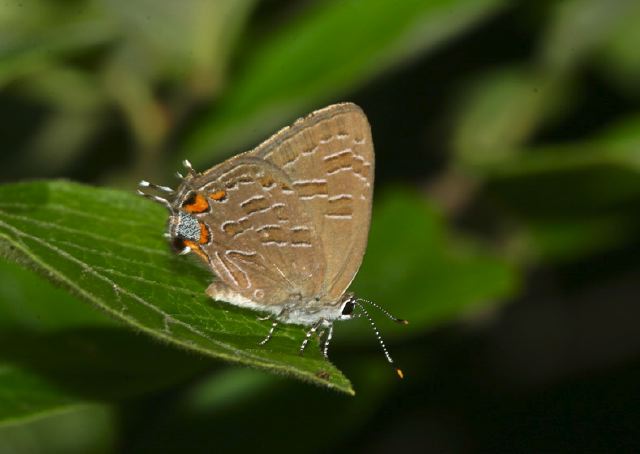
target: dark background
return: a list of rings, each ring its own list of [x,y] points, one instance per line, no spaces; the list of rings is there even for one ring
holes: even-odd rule
[[[433,234],[438,253],[420,243],[410,255],[403,249],[386,265],[402,276],[375,284],[366,262],[355,289],[402,317],[439,307],[408,332],[378,322],[407,378],[400,382],[388,368],[372,334],[363,342],[337,329],[331,359],[353,381],[357,396],[348,397],[259,371],[216,364],[209,372],[124,400],[103,397],[88,407],[0,427],[0,452],[202,452],[227,451],[383,452],[631,452],[640,448],[640,349],[639,310],[640,246],[640,3],[631,1],[577,0],[559,2],[437,1],[363,2],[266,0],[210,1],[109,1],[20,2],[9,0],[0,4],[0,178],[5,183],[34,178],[64,178],[132,191],[140,178],[166,182],[185,156],[201,169],[255,144],[300,115],[333,102],[348,100],[359,104],[370,118],[376,147],[376,192],[373,224],[390,199],[404,199],[441,228],[445,238],[421,229],[413,217],[395,219],[401,232],[411,232],[418,239]],[[468,245],[502,271],[474,280],[474,267],[440,268],[436,254],[453,257]],[[11,329],[12,291],[25,277],[11,265],[3,265],[5,288],[0,296],[5,330]],[[371,242],[368,260],[386,260],[376,250],[386,239]],[[364,43],[361,52],[342,53],[351,40]],[[404,13],[409,18],[394,30],[385,27]],[[49,330],[41,319],[29,326],[37,332]],[[279,58],[287,64],[276,70],[263,69]],[[313,72],[319,61],[333,69]],[[313,49],[299,58],[299,48]]]

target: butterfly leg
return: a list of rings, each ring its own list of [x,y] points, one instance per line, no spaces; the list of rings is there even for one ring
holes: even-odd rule
[[[315,332],[323,325],[325,319],[321,319],[312,325],[312,326],[307,332],[303,341],[300,347],[299,354],[302,355],[308,343]]]
[[[267,335],[263,340],[259,342],[259,345],[263,345],[267,343],[272,337],[275,330],[278,324],[278,321],[274,320],[272,323],[271,327]]]
[[[258,317],[258,320],[268,320],[274,318],[270,329],[267,335],[263,340],[259,342],[259,345],[263,345],[267,343],[271,339],[276,328],[280,321],[278,321],[281,317],[285,317],[288,312],[286,308],[283,308],[281,312],[276,316],[274,317],[270,315],[265,317]]]
[[[327,333],[325,339],[323,343],[322,350],[323,356],[328,359],[328,350],[331,339],[332,341],[333,328],[333,324],[330,324],[327,330]]]

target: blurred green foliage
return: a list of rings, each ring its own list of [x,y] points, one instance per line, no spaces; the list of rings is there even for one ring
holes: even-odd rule
[[[574,450],[639,446],[623,444],[640,419],[625,391],[636,383],[640,342],[626,323],[635,316],[640,223],[640,4],[633,0],[577,0],[511,3],[497,0],[259,0],[63,0],[4,0],[0,6],[0,180],[0,250],[5,260],[0,268],[0,452],[210,452],[214,449],[237,450],[390,450],[449,451],[562,450],[564,440]],[[369,116],[376,145],[377,179],[369,247],[353,290],[412,323],[394,327],[380,316],[379,326],[408,379],[396,381],[365,323],[337,326],[331,365],[312,347],[302,359],[294,354],[303,330],[286,326],[266,350],[254,346],[268,328],[253,313],[207,302],[204,292],[210,274],[187,259],[171,255],[161,235],[166,213],[132,194],[140,178],[168,184],[179,160],[189,158],[201,170],[259,142],[280,127],[314,109],[342,99],[358,102]],[[284,372],[349,392],[353,383],[355,398],[210,359],[207,355]],[[567,377],[581,381],[544,396],[527,397],[533,382],[549,387]],[[589,405],[591,382],[601,390],[612,386],[607,403]],[[578,400],[569,417],[559,412],[564,398]],[[574,339],[584,330],[592,348],[586,354]],[[607,420],[628,421],[609,436]],[[554,429],[539,429],[540,420],[554,421]],[[91,187],[52,179],[78,180]],[[587,371],[601,373],[593,383]]]

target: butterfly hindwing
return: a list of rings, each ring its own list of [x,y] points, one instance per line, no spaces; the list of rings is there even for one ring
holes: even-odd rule
[[[281,169],[289,178],[317,233],[323,248],[322,252],[326,265],[320,298],[327,303],[336,303],[345,292],[355,276],[361,264],[366,247],[370,222],[374,173],[374,155],[370,126],[360,107],[346,102],[322,109],[282,130],[256,148],[249,155],[265,159]]]
[[[211,241],[204,249],[214,272],[228,288],[248,300],[262,305],[280,305],[297,298],[310,298],[319,291],[325,265],[322,259],[322,247],[312,224],[295,192],[287,175],[275,166],[262,160],[239,156],[224,162],[193,180],[191,184],[208,201],[210,208],[208,212],[198,215],[211,229]]]

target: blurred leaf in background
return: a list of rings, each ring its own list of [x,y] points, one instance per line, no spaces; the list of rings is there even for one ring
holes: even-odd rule
[[[118,432],[116,426],[116,414],[108,407],[97,405],[87,405],[68,410],[56,415],[19,425],[0,426],[0,451],[10,453],[33,453],[40,452],[81,454],[89,452],[94,453],[103,453],[114,452],[117,445]]]
[[[409,326],[398,327],[392,331],[395,336],[423,333],[426,329],[444,321],[475,313],[491,308],[511,295],[518,286],[516,271],[510,263],[496,253],[455,232],[448,232],[442,215],[436,207],[428,204],[417,194],[399,188],[388,188],[379,201],[374,212],[368,250],[363,264],[354,284],[354,289],[359,296],[371,299],[401,317],[410,320]],[[370,332],[362,337],[370,342]]]
[[[362,2],[358,0],[318,2],[266,40],[260,40],[246,58],[245,64],[212,113],[197,127],[187,143],[184,153],[198,165],[211,164],[213,149],[221,156],[231,147],[246,146],[296,114],[341,95],[357,84],[361,84],[393,66],[404,63],[418,53],[427,51],[499,8],[502,2],[495,0],[440,0],[436,1],[408,0],[396,3],[391,15],[388,2],[381,0]]]

